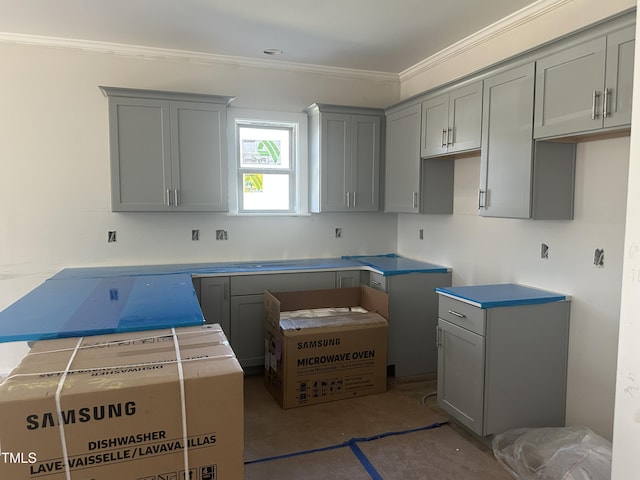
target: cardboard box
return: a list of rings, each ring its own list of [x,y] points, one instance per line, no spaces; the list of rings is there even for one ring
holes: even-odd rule
[[[388,297],[386,293],[378,291],[366,286],[352,288],[291,292],[265,292],[265,386],[284,409],[382,392],[386,391]],[[294,315],[283,313],[309,309],[318,309],[333,308],[333,312],[323,312],[323,316],[307,318],[303,315]],[[368,313],[355,313],[350,311],[351,306],[364,308]]]
[[[243,478],[243,372],[219,325],[206,325],[194,327],[41,341],[36,343],[20,364],[0,385],[0,479],[87,480],[158,480],[162,479],[235,480]]]

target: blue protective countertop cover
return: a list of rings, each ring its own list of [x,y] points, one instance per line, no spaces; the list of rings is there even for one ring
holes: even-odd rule
[[[509,283],[505,284],[479,285],[450,287],[441,287],[435,288],[436,292],[482,308],[489,308],[520,305],[545,303],[568,300],[566,295],[539,289],[516,284]]]
[[[25,341],[185,326],[202,324],[204,320],[192,283],[192,276],[238,275],[247,274],[323,270],[372,269],[386,275],[419,272],[447,272],[448,268],[391,255],[332,258],[160,265],[71,268],[62,270],[0,313],[0,342]]]

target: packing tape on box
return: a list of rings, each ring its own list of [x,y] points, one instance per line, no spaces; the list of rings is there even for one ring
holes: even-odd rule
[[[184,376],[180,348],[175,328],[171,329],[173,337],[178,370],[181,404],[181,415],[183,439],[184,470],[186,476],[186,472],[189,472],[188,451],[188,437],[187,430],[186,407],[186,399],[184,385]]]

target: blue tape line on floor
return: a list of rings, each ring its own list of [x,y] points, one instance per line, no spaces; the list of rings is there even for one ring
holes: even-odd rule
[[[333,450],[341,448],[349,447],[369,474],[373,480],[382,480],[382,478],[369,461],[367,457],[357,445],[360,442],[367,442],[391,436],[402,435],[415,432],[437,428],[449,422],[441,422],[422,427],[398,431],[392,431],[368,437],[356,437],[340,444],[297,452],[252,460],[243,462],[246,465],[288,458],[315,453]]]

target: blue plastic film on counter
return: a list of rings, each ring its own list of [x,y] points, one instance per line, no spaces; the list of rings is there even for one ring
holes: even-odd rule
[[[399,256],[396,254],[382,254],[384,255],[362,256],[347,256],[341,257],[372,268],[380,272],[385,276],[397,275],[413,273],[445,273],[449,271],[447,267],[419,261]]]
[[[130,276],[116,277],[48,280],[0,313],[0,342],[30,341],[75,336],[84,336],[131,331],[197,325],[203,325],[204,321],[189,274],[134,277]]]
[[[516,284],[503,284],[480,285],[449,287],[439,287],[434,290],[438,293],[446,295],[482,308],[492,308],[497,307],[547,303],[567,300],[566,296],[562,294]]]

